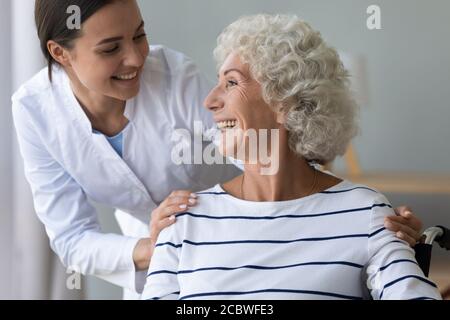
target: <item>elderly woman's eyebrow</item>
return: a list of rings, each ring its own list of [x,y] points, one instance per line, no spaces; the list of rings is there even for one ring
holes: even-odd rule
[[[235,68],[231,68],[233,69],[229,69],[223,72],[223,76],[225,76],[229,73],[233,71],[237,72],[243,76],[244,77],[246,77],[244,73],[240,70]],[[220,74],[217,74],[218,79],[220,76]]]

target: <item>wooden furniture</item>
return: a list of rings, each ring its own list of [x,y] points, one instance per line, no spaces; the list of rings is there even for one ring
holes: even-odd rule
[[[347,169],[346,173],[338,173],[339,176],[356,183],[360,183],[376,189],[382,192],[394,193],[431,194],[450,195],[450,173],[444,174],[435,174],[411,172],[362,172],[354,147],[350,145],[344,157]]]

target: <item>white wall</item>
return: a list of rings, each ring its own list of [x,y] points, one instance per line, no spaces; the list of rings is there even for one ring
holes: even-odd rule
[[[1,256],[0,263],[0,299],[5,299],[10,297],[10,293],[11,285],[10,280],[11,268],[10,261],[11,253],[12,201],[11,182],[12,184],[11,163],[11,129],[10,94],[11,88],[10,81],[0,81],[0,92],[0,173],[0,252]],[[0,30],[4,30],[0,34],[0,70],[0,74],[7,76],[11,74],[10,61],[10,45],[4,45],[10,43],[11,34],[10,33],[10,0],[1,0],[0,21]]]
[[[47,297],[43,292],[51,291],[46,286],[50,286],[51,281],[46,281],[51,263],[48,240],[43,227],[35,214],[30,187],[25,178],[22,158],[20,154],[15,132],[13,130],[12,137],[10,170],[12,174],[12,182],[10,187],[12,191],[12,237],[9,244],[12,248],[11,259],[13,266],[11,273],[12,284],[11,291],[13,298],[28,299],[43,299]],[[11,5],[11,78],[11,95],[25,82],[41,69],[45,64],[41,54],[34,21],[34,0],[12,0]],[[34,263],[33,273],[29,273],[29,266]],[[12,127],[12,117],[9,117],[9,122]],[[11,110],[11,102],[6,107]]]

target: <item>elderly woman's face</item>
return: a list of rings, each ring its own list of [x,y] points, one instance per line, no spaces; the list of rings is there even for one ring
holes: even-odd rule
[[[214,114],[214,119],[221,131],[221,143],[219,148],[221,153],[225,156],[231,156],[236,158],[237,151],[245,145],[248,150],[248,144],[244,144],[244,133],[254,130],[258,133],[260,129],[276,129],[280,128],[277,115],[263,99],[262,94],[261,86],[252,76],[248,65],[242,63],[240,57],[236,54],[232,53],[226,59],[219,72],[219,76],[218,84],[211,91],[203,104]],[[225,139],[232,136],[235,137],[232,139]],[[240,157],[241,160],[247,160]]]

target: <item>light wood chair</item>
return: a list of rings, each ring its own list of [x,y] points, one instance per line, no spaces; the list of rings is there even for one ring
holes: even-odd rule
[[[354,182],[363,184],[376,189],[382,192],[402,193],[423,194],[433,194],[450,195],[450,173],[428,173],[406,172],[363,172],[360,165],[354,146],[351,143],[344,157],[346,168],[346,172],[336,172],[337,175]],[[324,168],[333,172],[332,165],[328,165]]]

